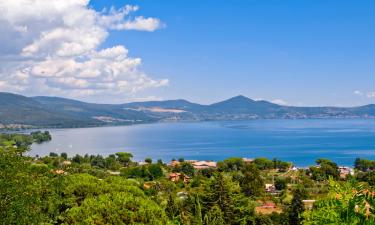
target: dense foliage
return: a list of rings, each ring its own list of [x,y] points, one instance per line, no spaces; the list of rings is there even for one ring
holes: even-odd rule
[[[218,163],[217,168],[195,168],[190,161],[179,159],[175,165],[167,165],[160,160],[154,161],[148,157],[143,163],[133,162],[131,153],[121,152],[107,156],[93,155],[82,155],[69,156],[65,153],[58,154],[54,153],[41,157],[28,157],[26,153],[32,143],[50,139],[48,132],[38,132],[33,135],[0,134],[0,224],[192,224],[202,225],[247,224],[253,225],[268,224],[288,225],[309,224],[375,224],[373,212],[375,202],[372,187],[375,183],[374,174],[368,161],[356,160],[356,175],[340,176],[340,168],[333,162],[326,159],[317,159],[317,165],[306,169],[294,170],[290,163],[262,158],[251,161],[245,161],[241,158],[230,158]],[[181,178],[176,180],[169,179],[173,175]],[[310,206],[305,202],[311,202]]]

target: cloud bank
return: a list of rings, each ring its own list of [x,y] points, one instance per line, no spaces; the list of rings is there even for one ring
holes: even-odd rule
[[[148,88],[156,88],[169,84],[167,79],[157,80],[150,77],[140,69],[142,59],[129,57],[128,50],[122,45],[105,48],[100,48],[108,37],[111,30],[134,30],[152,32],[164,26],[158,18],[147,18],[142,16],[132,17],[131,13],[137,11],[138,7],[128,5],[118,9],[112,7],[108,10],[96,11],[89,6],[89,0],[13,0],[0,2],[0,61],[0,91],[8,91],[36,95],[55,95],[71,97],[120,96],[132,95]]]

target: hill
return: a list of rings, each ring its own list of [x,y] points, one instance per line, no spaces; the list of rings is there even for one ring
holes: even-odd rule
[[[270,119],[322,119],[335,118],[339,119],[354,118],[375,118],[375,105],[368,105],[357,107],[304,107],[284,106],[265,101],[256,101],[241,95],[216,103],[208,105],[203,105],[190,102],[182,99],[176,100],[159,101],[137,102],[122,104],[97,104],[84,102],[65,98],[40,96],[34,97],[27,97],[20,95],[9,93],[0,92],[0,128],[6,126],[20,126],[47,127],[82,127],[112,125],[120,125],[142,123],[147,123],[161,121],[204,121],[227,120]]]

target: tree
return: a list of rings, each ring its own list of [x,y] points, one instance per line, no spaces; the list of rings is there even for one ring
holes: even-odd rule
[[[160,165],[158,164],[152,164],[148,166],[148,170],[151,177],[150,176],[150,180],[154,180],[159,178],[163,176],[163,171]]]
[[[293,196],[293,198],[288,208],[289,222],[290,225],[298,225],[302,224],[302,214],[304,210],[304,205],[303,200],[306,196],[306,191],[300,187],[299,187],[294,191]]]
[[[372,172],[360,172],[356,174],[356,177],[358,181],[363,181],[368,183],[369,185],[374,186],[375,186],[375,171],[370,171]]]
[[[204,224],[207,225],[222,225],[226,224],[224,219],[224,215],[219,206],[215,205],[207,212],[207,213],[204,218]]]
[[[83,157],[77,154],[72,158],[72,160],[73,162],[79,164],[83,163]]]
[[[60,157],[61,157],[65,160],[69,159],[68,158],[68,156],[66,152],[62,152],[60,155]]]
[[[243,176],[240,180],[240,184],[242,192],[247,196],[251,197],[262,196],[264,193],[264,186],[265,188],[264,182],[261,176],[260,177],[260,172],[254,164],[247,164],[242,170]]]
[[[266,158],[256,158],[254,161],[254,162],[258,169],[263,170],[271,169],[277,166],[277,160],[276,158],[274,162]]]
[[[187,162],[182,162],[180,166],[181,166],[181,172],[182,172],[187,175],[191,177],[194,176],[195,170],[192,164]]]
[[[287,186],[287,182],[285,178],[277,178],[275,181],[275,188],[278,190],[284,190]]]
[[[50,152],[49,155],[51,157],[58,157],[58,154],[54,152]]]
[[[200,198],[199,200],[198,194],[195,198],[195,220],[197,225],[201,225],[203,224],[202,217],[202,212],[200,202]]]
[[[143,195],[135,194],[131,192],[114,192],[111,193],[100,195],[96,198],[89,197],[83,201],[82,205],[71,208],[68,212],[66,220],[68,224],[85,224],[89,225],[94,224],[151,224],[159,225],[170,224],[170,223],[163,209],[158,206],[155,202]]]
[[[107,168],[111,170],[118,170],[121,166],[121,164],[116,160],[116,156],[112,154],[110,155],[105,159],[105,163],[106,167]]]
[[[106,168],[106,162],[104,158],[102,157],[104,156],[98,155],[96,156],[92,156],[90,162],[91,160],[91,166],[96,167],[103,168],[101,169]]]
[[[146,157],[145,162],[151,164],[152,163],[152,159],[151,158],[147,158]]]
[[[216,205],[220,207],[220,209],[224,216],[223,217],[225,224],[230,224],[234,223],[235,219],[235,207],[233,195],[236,188],[234,183],[232,182],[230,177],[225,176],[220,172],[211,183],[208,187],[207,193],[204,197],[206,198],[206,202],[210,203],[212,205]]]
[[[346,182],[338,182],[331,179],[329,182],[329,192],[323,199],[319,200],[314,204],[314,208],[312,210],[308,210],[303,214],[304,220],[304,224],[309,225],[329,224],[356,225],[366,225],[375,224],[375,218],[373,211],[375,204],[374,197],[375,193],[369,190],[354,180],[350,180]]]
[[[315,161],[318,165],[318,167],[310,167],[309,169],[311,173],[313,179],[319,181],[326,180],[330,177],[335,178],[333,179],[338,179],[340,175],[339,169],[336,163],[332,162],[331,160],[325,159],[319,159]]]
[[[36,165],[31,165],[30,159],[21,155],[29,148],[15,148],[15,142],[11,141],[6,144],[0,142],[0,171],[0,224],[43,224],[48,222],[54,220],[57,215],[57,211],[56,202],[58,197],[56,192],[59,186],[55,182],[58,178],[52,177],[47,166],[42,164]],[[20,146],[26,144],[24,143],[20,143]]]
[[[116,153],[117,158],[120,163],[122,163],[122,165],[126,167],[127,165],[128,167],[131,162],[131,158],[134,156],[130,153],[124,152],[120,152]]]
[[[233,157],[231,158],[226,159],[222,162],[217,164],[220,171],[224,171],[228,172],[233,171],[238,171],[242,169],[245,164],[242,158]]]
[[[273,223],[270,217],[265,215],[260,214],[256,216],[255,219],[255,225],[273,225]]]

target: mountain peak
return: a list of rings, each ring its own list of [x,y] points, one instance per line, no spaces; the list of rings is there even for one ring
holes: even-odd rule
[[[251,100],[251,99],[243,95],[239,95],[235,96],[229,99],[242,99]]]

